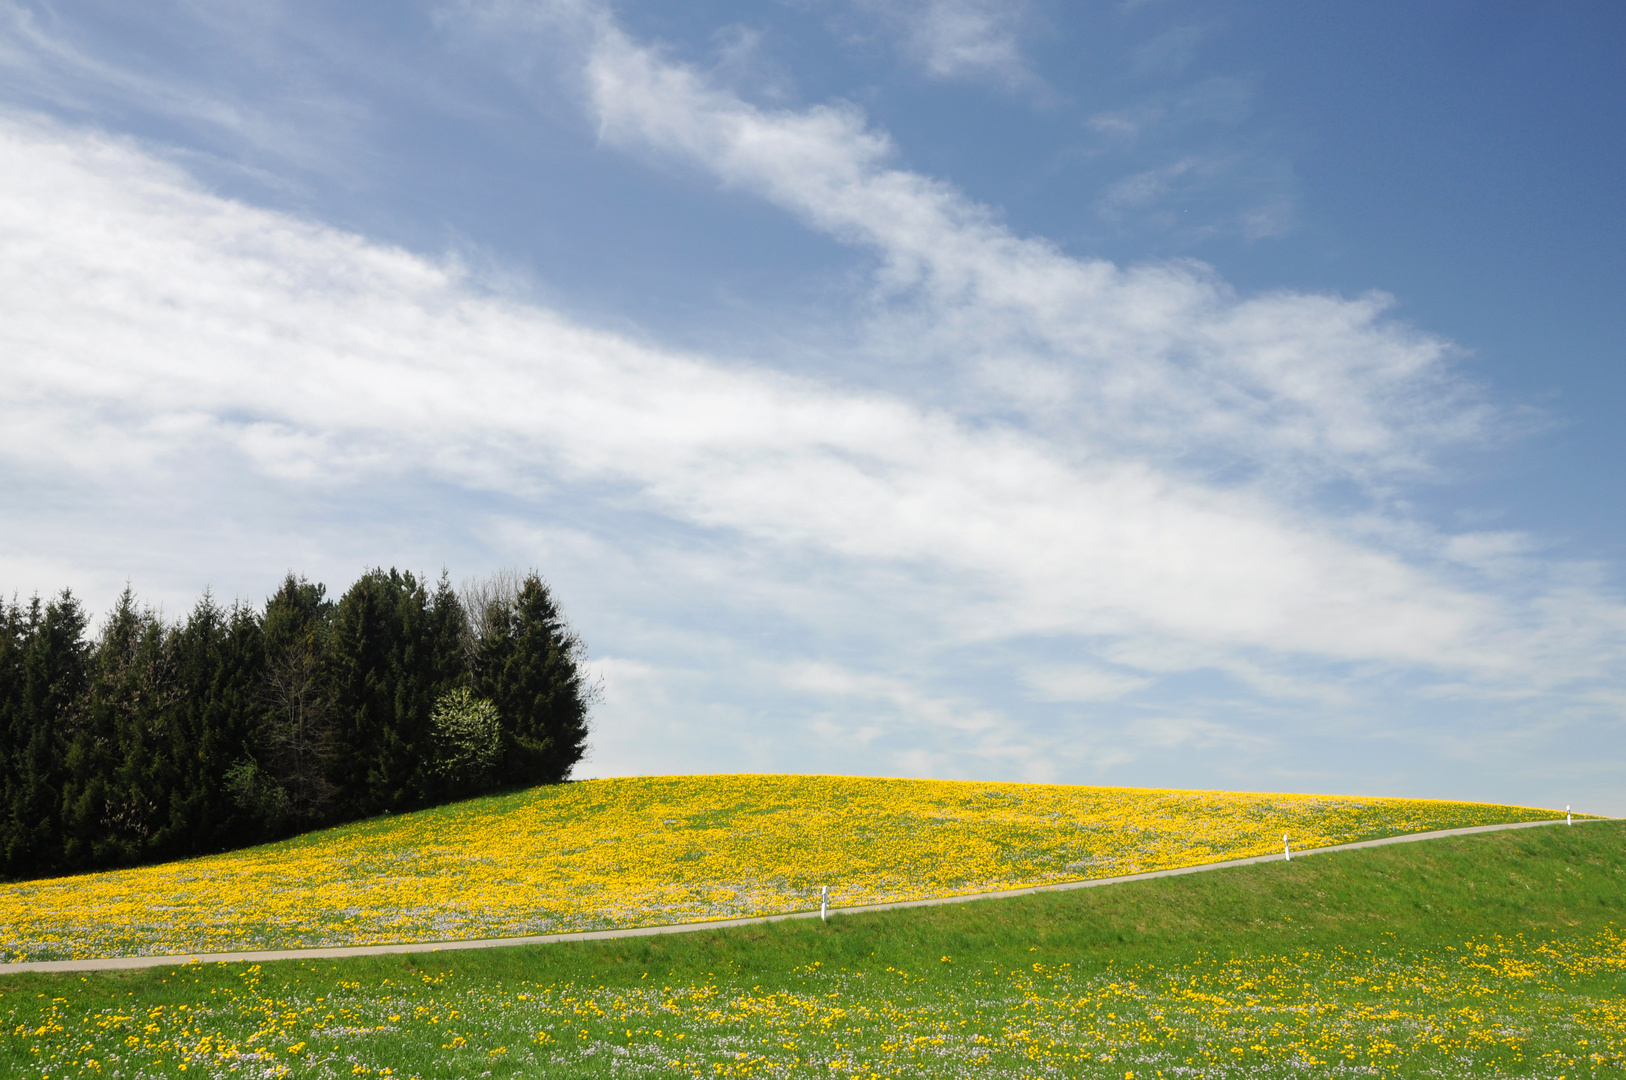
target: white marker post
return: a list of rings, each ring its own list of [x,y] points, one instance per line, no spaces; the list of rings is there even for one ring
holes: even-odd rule
[[[826,885],[821,887],[821,921],[827,921],[828,886]]]
[[[1569,804],[1566,807],[1566,825],[1572,825],[1573,823]]]
[[[1283,838],[1284,844],[1284,861],[1290,861],[1291,857],[1291,853],[1288,835],[1284,834]]]

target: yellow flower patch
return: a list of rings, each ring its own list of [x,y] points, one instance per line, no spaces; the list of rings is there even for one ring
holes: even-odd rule
[[[1296,850],[1428,830],[1562,816],[1547,810],[1443,801],[813,776],[737,775],[596,780],[528,790],[397,817],[385,817],[242,851],[150,867],[0,886],[0,952],[9,960],[448,940],[664,924],[817,909],[819,888],[828,884],[835,907],[905,900],[1134,873],[1279,852],[1286,833]]]
[[[719,1077],[1059,1080],[1088,1077],[1250,1080],[1372,1076],[1601,1078],[1619,1076],[1626,1061],[1626,1006],[1617,988],[1626,970],[1626,939],[1610,930],[1544,941],[1492,935],[1447,946],[1297,949],[1246,956],[1197,955],[1080,975],[1067,963],[982,964],[951,983],[901,969],[832,970],[814,962],[787,973],[604,985],[597,980],[509,981],[451,971],[361,982],[334,981],[337,965],[302,964],[268,979],[259,967],[180,967],[156,991],[174,995],[175,1007],[119,1012],[101,987],[54,997],[0,987],[0,1057],[47,1077],[110,1075],[155,1076],[190,1070],[204,1076],[618,1076],[715,1080]]]

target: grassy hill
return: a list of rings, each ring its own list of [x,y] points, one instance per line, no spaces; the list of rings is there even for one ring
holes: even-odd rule
[[[263,1076],[1037,1077],[1622,1076],[1626,1049],[1626,822],[1593,822],[1340,853],[1090,890],[655,938],[472,952],[0,979],[1,1060],[14,1076],[238,1075]]]
[[[335,828],[272,845],[165,865],[0,886],[0,952],[6,960],[230,951],[239,949],[479,938],[693,921],[810,909],[825,884],[837,906],[904,900],[1123,874],[1278,852],[1285,833],[1300,850],[1365,839],[1468,825],[1553,818],[1555,811],[1442,801],[807,776],[698,776],[593,781],[541,788]]]

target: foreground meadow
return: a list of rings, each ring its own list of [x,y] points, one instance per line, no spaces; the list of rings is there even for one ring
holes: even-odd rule
[[[1441,801],[835,777],[762,775],[632,778],[545,787],[396,817],[379,818],[245,851],[144,868],[0,886],[0,954],[6,961],[477,938],[660,924],[808,910],[825,884],[835,905],[850,906],[1123,874],[1280,852],[1284,833],[1301,849],[1426,830],[1555,817],[1550,810]]]
[[[209,964],[131,973],[0,978],[0,1064],[10,1076],[69,1077],[610,1077],[1206,1078],[1359,1076],[1613,1078],[1626,1074],[1626,941],[1621,934],[1626,827],[1595,823],[1339,854],[1085,891],[669,937],[449,954],[254,965]]]

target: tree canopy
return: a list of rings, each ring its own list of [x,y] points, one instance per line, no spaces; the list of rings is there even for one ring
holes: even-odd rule
[[[369,570],[334,602],[323,585],[290,574],[261,608],[239,602],[224,608],[206,593],[185,618],[169,624],[126,589],[97,633],[72,592],[0,606],[0,875],[13,878],[82,871],[217,851],[384,812],[400,812],[502,788],[564,781],[585,753],[589,710],[598,690],[585,671],[585,651],[540,575],[504,572],[453,591],[445,575],[432,587],[407,571]]]

